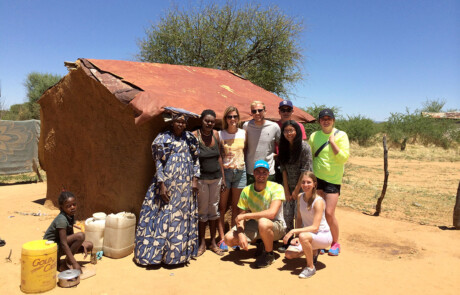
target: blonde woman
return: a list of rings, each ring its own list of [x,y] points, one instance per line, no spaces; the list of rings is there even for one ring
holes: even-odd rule
[[[228,198],[231,198],[232,217],[231,222],[232,228],[235,224],[235,219],[239,212],[237,205],[242,190],[246,185],[246,171],[244,155],[245,149],[247,145],[247,135],[245,130],[238,128],[240,117],[238,109],[233,106],[229,106],[224,112],[222,123],[222,129],[219,133],[222,151],[221,152],[224,170],[225,190],[222,192],[219,205],[220,217],[218,228],[221,239],[218,245],[223,251],[228,251],[228,247],[223,240],[224,234],[224,220],[227,209]]]
[[[305,255],[307,265],[299,275],[299,278],[308,278],[312,276],[316,273],[316,269],[314,265],[313,252],[315,250],[326,248],[330,246],[332,241],[332,237],[330,229],[325,217],[325,212],[326,204],[323,198],[317,195],[317,179],[313,172],[307,171],[302,174],[301,185],[303,192],[299,195],[297,205],[296,228],[289,231],[282,240],[287,243],[289,239],[295,235],[297,237],[291,240],[291,244],[287,249],[284,256],[289,259],[297,258]],[[318,251],[316,251],[316,258]]]

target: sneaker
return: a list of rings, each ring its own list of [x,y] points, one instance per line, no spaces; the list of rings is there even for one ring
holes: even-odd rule
[[[320,249],[319,252],[320,256],[321,255],[325,254],[325,249]]]
[[[228,252],[228,247],[224,241],[225,240],[221,240],[217,245],[222,251],[227,252]]]
[[[329,256],[338,256],[340,252],[340,244],[338,243],[334,243],[329,250],[328,253]]]
[[[314,266],[313,269],[311,269],[307,267],[306,266],[300,274],[299,273],[299,278],[309,278],[315,274],[316,273],[316,269]]]
[[[232,249],[236,251],[240,251],[240,247],[238,246],[233,246]]]
[[[275,260],[274,253],[272,252],[264,252],[263,254],[256,259],[256,267],[259,268],[263,268],[267,267],[272,264]]]
[[[262,255],[265,251],[264,244],[262,240],[257,240],[256,243],[256,249],[255,256],[256,258]]]

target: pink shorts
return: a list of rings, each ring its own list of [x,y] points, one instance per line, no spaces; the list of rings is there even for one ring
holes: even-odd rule
[[[326,231],[328,232],[309,233],[312,237],[312,246],[313,250],[318,249],[324,249],[330,247],[330,246],[332,242],[332,236],[330,231]],[[303,250],[301,245],[299,242],[299,245],[290,245],[287,249],[287,251],[299,252],[303,252]]]

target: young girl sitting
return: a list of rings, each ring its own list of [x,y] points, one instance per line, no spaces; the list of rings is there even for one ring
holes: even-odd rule
[[[285,253],[285,257],[288,259],[298,258],[305,254],[307,267],[299,274],[299,278],[308,278],[314,275],[316,271],[313,260],[313,250],[321,249],[329,247],[332,241],[332,236],[327,222],[325,218],[325,202],[321,197],[316,194],[317,180],[313,172],[308,171],[303,173],[301,183],[304,193],[299,194],[297,205],[296,228],[289,231],[282,240],[286,243],[294,235],[298,235],[291,242]]]
[[[74,217],[77,208],[75,196],[71,192],[63,191],[59,196],[58,201],[60,208],[60,213],[53,221],[45,233],[43,239],[56,242],[58,246],[58,260],[62,255],[66,255],[66,267],[60,269],[61,271],[67,268],[79,269],[81,273],[81,267],[74,257],[74,253],[85,253],[84,259],[91,251],[94,245],[90,242],[85,240],[85,234],[81,232],[74,234],[73,227],[75,222]]]

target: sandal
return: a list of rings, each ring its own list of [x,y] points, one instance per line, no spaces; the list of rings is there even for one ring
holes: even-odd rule
[[[206,250],[206,247],[199,247],[197,254],[195,257],[199,257],[199,256],[203,255]]]
[[[224,253],[221,248],[217,247],[213,247],[215,248],[210,248],[210,250],[219,256],[224,256]]]

